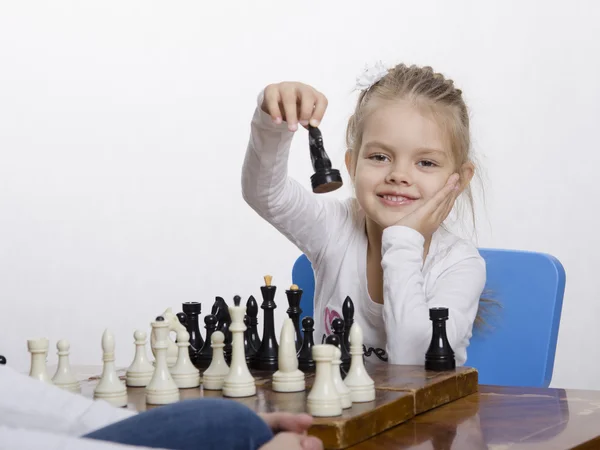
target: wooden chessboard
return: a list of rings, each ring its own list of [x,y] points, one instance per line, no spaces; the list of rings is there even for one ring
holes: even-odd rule
[[[326,449],[343,449],[368,439],[417,415],[476,392],[478,388],[478,374],[475,369],[463,367],[447,372],[426,372],[422,366],[406,366],[381,364],[366,366],[368,372],[375,382],[376,392],[376,401],[365,403],[355,403],[340,416],[327,418],[315,418],[309,433],[322,439]],[[259,413],[266,412],[284,411],[297,413],[306,412],[306,398],[310,390],[314,375],[306,375],[307,391],[297,393],[278,393],[271,390],[271,373],[253,371],[257,386],[257,394],[253,397],[233,399],[242,403]],[[157,406],[146,405],[144,388],[128,388],[129,403],[128,408],[143,411]],[[180,390],[181,400],[204,397],[222,397],[221,391],[208,391],[201,388]],[[83,394],[91,396],[96,380],[91,380],[83,385]]]

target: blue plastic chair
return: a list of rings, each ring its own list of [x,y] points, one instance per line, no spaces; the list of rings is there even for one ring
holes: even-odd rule
[[[488,384],[508,386],[548,387],[552,377],[566,277],[562,264],[553,256],[541,253],[495,249],[480,249],[480,253],[487,263],[487,281],[483,296],[496,301],[498,306],[492,306],[483,316],[487,325],[475,328],[467,354],[466,365],[478,369],[480,384]],[[292,270],[293,283],[303,289],[302,316],[312,316],[314,309],[314,277],[312,266],[304,254],[296,260]]]

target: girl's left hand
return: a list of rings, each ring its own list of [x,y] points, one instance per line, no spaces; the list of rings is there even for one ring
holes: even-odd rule
[[[446,219],[453,207],[456,199],[460,193],[458,181],[460,176],[456,173],[450,176],[445,186],[430,199],[425,203],[414,211],[403,218],[395,224],[409,227],[421,233],[426,239],[431,237],[445,219]]]

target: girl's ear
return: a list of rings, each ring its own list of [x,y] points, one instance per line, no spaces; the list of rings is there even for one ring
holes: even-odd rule
[[[345,156],[345,163],[347,171],[349,174],[352,181],[354,181],[355,169],[355,165],[353,161],[353,153],[350,149],[346,151]]]
[[[467,188],[471,181],[474,175],[475,171],[475,165],[470,161],[463,164],[459,171],[460,177],[460,192]]]

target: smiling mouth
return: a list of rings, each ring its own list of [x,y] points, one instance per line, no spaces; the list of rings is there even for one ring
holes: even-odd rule
[[[386,205],[391,206],[399,206],[408,204],[412,203],[418,199],[396,195],[391,195],[385,194],[379,195],[378,196],[382,202]]]

